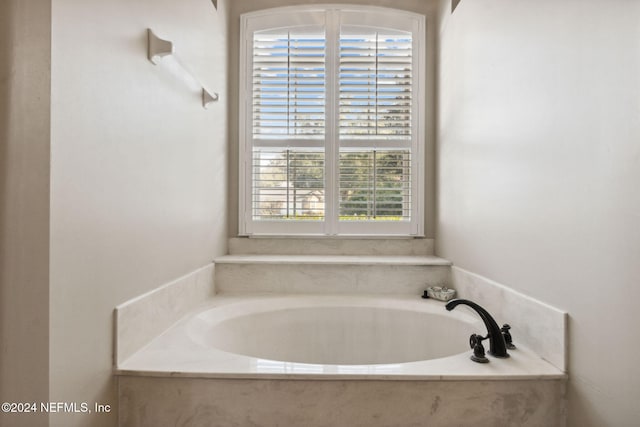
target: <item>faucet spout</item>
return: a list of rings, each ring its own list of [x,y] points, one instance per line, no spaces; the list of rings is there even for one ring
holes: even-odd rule
[[[483,308],[479,305],[469,300],[463,299],[455,299],[448,302],[445,307],[449,312],[459,305],[464,305],[468,306],[478,313],[478,314],[482,319],[487,329],[490,345],[489,354],[498,358],[507,358],[510,356],[507,352],[506,344],[500,328],[492,316]]]

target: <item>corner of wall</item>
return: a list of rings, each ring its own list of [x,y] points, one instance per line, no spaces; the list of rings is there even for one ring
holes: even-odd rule
[[[0,3],[0,326],[0,341],[2,348],[0,359],[0,399],[4,402],[45,402],[49,400],[49,326],[49,266],[50,110],[51,0],[5,0]],[[1,412],[0,414],[0,424],[18,427],[47,426],[48,413],[29,414]]]

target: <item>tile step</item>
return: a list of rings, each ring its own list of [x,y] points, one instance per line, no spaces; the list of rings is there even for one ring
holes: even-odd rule
[[[376,294],[404,294],[421,295],[423,290],[430,286],[446,286],[450,283],[451,263],[444,259],[431,256],[342,256],[278,255],[228,255],[215,259],[215,285],[217,293],[306,293],[359,294],[363,293]]]
[[[425,256],[434,254],[434,240],[423,238],[361,238],[301,237],[297,238],[289,237],[267,237],[253,238],[241,237],[229,239],[229,253],[234,255],[239,254],[266,254],[317,255],[396,255]]]
[[[379,255],[278,255],[246,254],[244,255],[227,255],[215,258],[214,264],[303,264],[307,265],[314,264],[343,265],[393,265],[430,266],[450,266],[451,262],[442,258],[431,256],[401,256]]]

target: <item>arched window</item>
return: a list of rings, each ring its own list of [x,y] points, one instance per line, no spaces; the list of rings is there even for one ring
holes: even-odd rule
[[[422,235],[424,131],[424,92],[425,22],[423,16],[393,9],[362,6],[321,6],[316,5],[272,9],[243,15],[241,20],[240,111],[240,235],[283,235],[298,234],[321,235]]]

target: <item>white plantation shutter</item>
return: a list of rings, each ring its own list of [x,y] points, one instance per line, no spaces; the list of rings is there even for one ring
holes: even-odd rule
[[[424,17],[408,12],[368,6],[308,5],[253,12],[242,16],[240,145],[240,234],[405,235],[421,235],[423,227],[421,189],[424,128],[424,112],[418,109],[424,102],[424,71],[419,67],[424,57]]]
[[[341,221],[366,220],[410,221],[412,214],[411,162],[413,59],[412,34],[405,32],[393,32],[371,29],[342,27],[340,36],[339,87],[339,134],[340,146],[339,169],[339,212]],[[391,145],[405,149],[399,150],[380,148]]]
[[[341,150],[339,161],[339,184],[340,190],[339,210],[341,221],[366,220],[409,221],[411,217],[411,155],[410,150],[397,150],[357,149],[355,150]]]
[[[339,93],[340,135],[341,139],[353,138],[364,139],[382,139],[386,138],[411,139],[412,74],[412,39],[410,33],[382,33],[374,30],[358,33],[347,29],[340,35],[340,62]]]
[[[253,190],[252,215],[255,220],[265,221],[272,220],[303,220],[316,221],[324,218],[324,151],[295,149],[265,148],[256,148],[253,152]]]
[[[305,28],[255,32],[253,36],[252,83],[252,130],[253,142],[252,167],[251,215],[254,221],[301,220],[317,221],[324,219],[324,157],[325,109],[325,35],[322,29]],[[309,147],[310,142],[319,148]]]
[[[325,125],[325,37],[323,32],[299,32],[294,31],[274,32],[255,32],[253,43],[253,107],[253,124],[252,131],[254,139],[287,139],[291,137],[308,138],[323,138]]]

